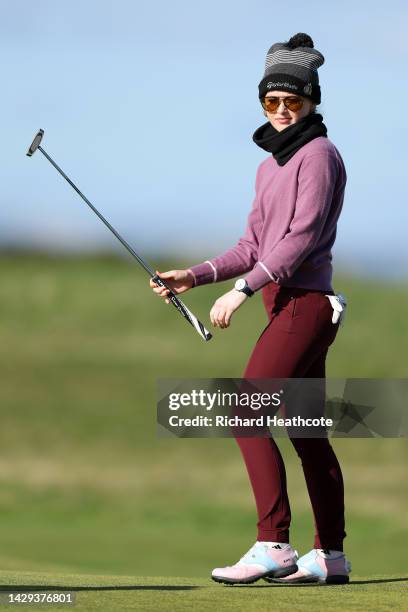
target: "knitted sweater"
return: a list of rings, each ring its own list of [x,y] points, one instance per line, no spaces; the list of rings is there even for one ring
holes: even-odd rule
[[[255,196],[245,232],[236,245],[217,257],[190,268],[195,276],[195,286],[221,281],[244,275],[250,288],[256,291],[272,281],[281,285],[332,292],[332,258],[331,249],[336,238],[337,222],[342,208],[347,177],[343,161],[336,147],[327,137],[320,136],[312,140],[300,148],[285,165],[280,167],[272,155],[259,164],[256,176]]]

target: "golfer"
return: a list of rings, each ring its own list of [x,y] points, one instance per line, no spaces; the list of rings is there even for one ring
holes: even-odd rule
[[[268,121],[256,130],[253,137],[255,143],[270,154],[258,167],[255,186],[255,197],[244,234],[235,246],[219,256],[185,270],[173,270],[159,274],[177,294],[201,285],[239,277],[233,288],[215,301],[210,313],[212,326],[224,329],[230,325],[232,314],[261,289],[269,322],[256,343],[243,378],[325,378],[325,363],[328,350],[336,336],[340,322],[338,316],[342,306],[332,288],[332,249],[336,236],[336,227],[342,208],[346,182],[346,172],[340,153],[328,137],[322,115],[315,112],[321,100],[318,69],[325,61],[308,34],[298,33],[287,42],[273,44],[267,54],[264,76],[259,84],[259,98]],[[262,578],[288,583],[311,582],[336,584],[348,582],[350,565],[342,551],[345,534],[343,478],[339,463],[327,437],[315,438],[290,438],[302,465],[314,516],[315,532],[313,548],[299,558],[290,541],[291,512],[287,493],[285,467],[280,451],[272,437],[237,438],[251,482],[258,512],[257,541],[236,564],[212,570],[212,579],[226,583],[250,583]],[[167,291],[151,281],[152,290],[168,302]]]

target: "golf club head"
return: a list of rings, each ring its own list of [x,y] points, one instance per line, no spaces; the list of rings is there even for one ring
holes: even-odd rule
[[[36,135],[31,145],[30,146],[26,155],[28,156],[32,156],[35,152],[40,144],[44,134],[44,130],[40,129]]]

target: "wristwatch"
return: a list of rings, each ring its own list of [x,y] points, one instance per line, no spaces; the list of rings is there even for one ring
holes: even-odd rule
[[[234,287],[236,290],[245,294],[249,297],[251,297],[254,295],[254,291],[250,288],[246,280],[242,278],[236,281]]]

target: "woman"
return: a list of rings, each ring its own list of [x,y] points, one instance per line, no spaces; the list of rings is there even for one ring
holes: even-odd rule
[[[347,174],[340,153],[328,138],[322,115],[314,112],[321,99],[317,68],[324,63],[324,56],[315,49],[311,37],[300,32],[285,43],[276,43],[267,52],[265,73],[259,85],[259,97],[268,121],[253,133],[255,143],[272,154],[259,165],[256,180],[256,194],[245,233],[236,246],[217,257],[185,270],[174,270],[159,274],[177,294],[206,283],[222,281],[245,274],[229,292],[217,299],[210,312],[212,325],[224,329],[229,327],[233,313],[260,288],[270,322],[257,341],[243,378],[325,378],[325,362],[329,346],[334,340],[340,323],[333,309],[342,310],[332,288],[331,249],[335,241],[337,222],[342,208]],[[290,438],[301,461],[314,515],[316,532],[313,549],[299,559],[289,542],[290,510],[286,487],[285,467],[277,445],[271,437],[237,438],[252,484],[258,512],[258,540],[235,565],[213,570],[212,579],[229,584],[253,582],[261,578],[288,583],[310,581],[322,583],[347,583],[350,566],[343,553],[344,525],[344,494],[342,474],[335,454],[327,438]],[[151,281],[152,289],[167,301],[167,291]]]

